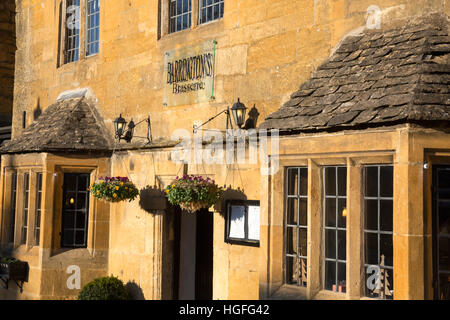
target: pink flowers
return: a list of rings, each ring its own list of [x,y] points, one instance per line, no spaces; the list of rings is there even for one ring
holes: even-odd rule
[[[112,182],[117,181],[125,183],[130,181],[129,180],[127,177],[123,177],[117,176],[119,177],[100,177],[99,181],[100,180],[105,180],[107,182]]]
[[[189,175],[183,175],[183,177],[182,178],[176,177],[176,180],[180,181],[193,182],[197,182],[210,183],[215,184],[215,181],[211,179],[208,176],[206,179],[201,176]]]

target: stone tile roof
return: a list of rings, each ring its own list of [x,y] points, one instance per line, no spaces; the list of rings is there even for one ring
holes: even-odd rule
[[[35,122],[25,129],[21,135],[11,141],[5,143],[0,149],[0,153],[50,152],[55,151],[67,151],[71,152],[88,151],[107,151],[112,149],[113,140],[95,106],[95,102],[91,99],[85,97],[60,100],[48,107]]]
[[[279,131],[304,132],[335,130],[411,122],[419,123],[441,121],[450,121],[450,50],[449,21],[447,15],[433,14],[426,17],[418,18],[413,22],[409,22],[404,26],[386,30],[368,30],[359,35],[346,38],[337,50],[314,74],[311,79],[304,83],[278,111],[268,116],[259,128],[281,129]]]

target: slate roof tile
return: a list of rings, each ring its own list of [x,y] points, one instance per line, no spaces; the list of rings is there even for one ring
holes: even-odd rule
[[[372,125],[377,126],[388,123],[450,121],[450,45],[449,18],[444,14],[432,14],[406,22],[403,27],[383,30],[367,30],[362,34],[344,39],[341,45],[329,59],[321,65],[309,80],[301,85],[299,90],[293,93],[290,100],[276,112],[271,115],[261,124],[260,128],[271,128],[286,131],[316,131]]]

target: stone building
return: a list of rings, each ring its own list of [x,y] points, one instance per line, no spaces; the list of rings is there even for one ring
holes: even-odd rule
[[[14,284],[0,291],[1,299],[72,299],[80,292],[67,284],[74,266],[79,268],[82,286],[96,277],[113,274],[125,281],[136,299],[449,299],[450,264],[449,260],[450,118],[450,70],[449,3],[445,0],[426,1],[280,0],[267,1],[125,0],[110,2],[99,0],[16,0],[17,42],[12,141],[1,147],[1,252],[27,262],[30,270],[22,291]],[[229,128],[231,115],[224,112],[240,99],[248,108],[244,161],[224,163],[179,162],[175,159],[186,150],[186,134],[208,135],[208,130]],[[160,191],[183,173],[209,177],[227,188],[222,199],[215,206],[191,215],[165,203]],[[96,200],[86,190],[96,179],[107,176],[127,176],[141,189],[139,200],[111,204]],[[131,143],[117,138],[113,121],[121,116],[136,125]],[[256,139],[259,153],[267,145],[268,164],[255,158],[251,146]],[[199,156],[198,146],[192,144],[191,157]],[[230,149],[239,153],[237,144]]]
[[[13,105],[14,73],[16,43],[15,34],[15,4],[13,0],[4,0],[0,5],[0,143],[11,138],[11,133],[12,111]]]

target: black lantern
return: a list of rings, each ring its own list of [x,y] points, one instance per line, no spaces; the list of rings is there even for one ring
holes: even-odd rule
[[[152,140],[151,131],[151,125],[150,116],[136,124],[133,120],[133,119],[128,123],[128,127],[126,131],[125,130],[125,129],[127,122],[124,118],[123,119],[121,113],[119,117],[114,122],[116,133],[116,139],[120,140],[124,140],[130,143],[133,138],[146,138],[149,144]],[[144,122],[148,123],[147,124],[147,137],[144,137],[134,136],[134,131],[135,127]]]
[[[241,103],[239,97],[237,103],[234,104],[231,109],[235,123],[239,128],[242,128],[243,124],[244,125],[246,113],[247,108],[246,108],[244,104]]]
[[[124,132],[126,124],[127,124],[126,120],[123,118],[122,117],[121,113],[120,115],[114,122],[115,130],[116,134],[116,138],[121,138]]]

